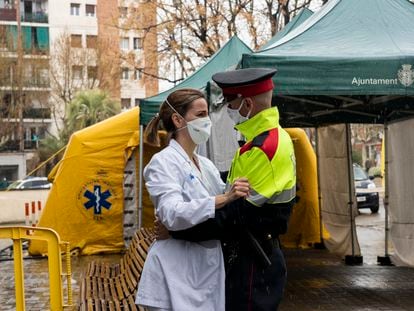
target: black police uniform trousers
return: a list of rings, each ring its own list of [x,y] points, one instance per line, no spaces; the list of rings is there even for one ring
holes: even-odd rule
[[[286,232],[289,218],[293,206],[294,200],[288,203],[278,204],[266,204],[261,207],[254,206],[242,198],[216,211],[215,217],[186,230],[169,232],[174,238],[197,242],[205,240],[217,239],[222,240],[223,252],[226,268],[226,311],[276,311],[283,296],[284,287],[286,282],[286,267],[284,258],[277,236]],[[252,246],[252,235],[263,252]],[[263,254],[270,260],[270,265],[265,260]]]

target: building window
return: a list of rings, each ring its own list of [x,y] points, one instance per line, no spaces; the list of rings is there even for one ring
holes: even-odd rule
[[[129,98],[121,98],[121,108],[123,109],[127,109],[131,108],[131,99]]]
[[[119,7],[119,14],[121,18],[123,18],[127,17],[128,12],[128,8],[126,7]]]
[[[71,47],[77,48],[81,48],[82,46],[82,35],[78,35],[72,34],[71,37]]]
[[[121,75],[121,79],[124,80],[128,80],[129,78],[129,69],[127,68],[122,68]]]
[[[125,50],[129,50],[129,38],[127,37],[123,37],[122,39],[121,37],[120,45],[120,49]]]
[[[89,48],[96,49],[97,47],[97,36],[93,35],[87,35],[86,38],[86,44],[87,48]]]
[[[14,1],[10,0],[5,0],[4,3],[4,8],[7,9],[12,9],[13,7],[13,5]]]
[[[87,69],[88,79],[92,80],[96,80],[97,78],[98,69],[97,66],[88,66]]]
[[[138,106],[139,108],[140,104],[140,98],[135,98],[135,106]]]
[[[37,73],[38,79],[38,83],[42,86],[48,86],[49,84],[49,69],[47,68],[38,68]]]
[[[83,67],[81,66],[74,65],[73,67],[72,65],[72,73],[73,79],[80,80],[82,79],[83,73],[82,75]]]
[[[80,4],[76,3],[71,3],[70,6],[70,12],[72,16],[79,16],[80,14]]]
[[[134,50],[142,49],[142,38],[136,37],[134,39],[133,37],[133,42]]]
[[[86,14],[86,16],[89,16],[94,17],[95,15],[95,5],[86,4],[85,8]]]
[[[135,69],[134,74],[134,80],[141,80],[142,78],[142,73],[139,69]]]

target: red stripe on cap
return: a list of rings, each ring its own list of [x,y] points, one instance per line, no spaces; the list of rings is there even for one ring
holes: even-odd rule
[[[268,91],[273,89],[274,87],[273,81],[270,77],[269,79],[252,84],[242,86],[228,87],[222,87],[223,95],[234,94],[240,94],[244,97],[248,97],[257,95]]]

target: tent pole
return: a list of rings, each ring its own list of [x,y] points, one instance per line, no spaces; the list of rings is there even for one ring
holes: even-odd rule
[[[355,265],[363,263],[363,257],[359,255],[355,255],[355,243],[354,238],[355,219],[353,213],[353,194],[354,196],[353,189],[353,173],[352,154],[351,135],[351,131],[350,124],[346,122],[346,142],[348,174],[348,187],[349,201],[348,203],[349,207],[350,223],[351,237],[352,255],[345,255],[345,263],[348,265]]]
[[[354,247],[355,249],[354,241],[353,220],[353,213],[352,209],[353,205],[352,191],[351,168],[352,163],[351,162],[352,156],[350,136],[350,126],[347,122],[346,127],[346,141],[347,151],[348,179],[348,185],[349,203],[348,201],[350,217],[351,233],[352,256],[353,257],[355,256],[355,252]]]
[[[323,238],[323,234],[322,215],[321,196],[320,181],[320,176],[319,149],[319,142],[318,127],[316,127],[315,130],[315,140],[316,150],[317,170],[317,175],[318,195],[318,203],[319,217],[320,241],[319,243],[315,243],[315,245],[314,245],[316,249],[325,249]]]
[[[144,147],[143,138],[143,125],[140,125],[139,138],[139,177],[138,208],[138,228],[139,230],[142,226],[142,222],[143,202],[143,151]]]
[[[389,207],[389,188],[388,183],[389,181],[388,176],[389,176],[388,172],[389,168],[388,165],[389,155],[388,142],[389,140],[388,125],[386,121],[384,124],[384,175],[385,181],[384,185],[385,189],[384,194],[384,198],[385,222],[385,235],[384,248],[385,246],[384,256],[377,256],[377,263],[381,265],[392,265],[392,263],[388,252],[389,230],[389,213],[388,215]]]

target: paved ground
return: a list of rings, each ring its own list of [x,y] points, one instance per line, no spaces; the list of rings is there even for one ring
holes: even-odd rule
[[[414,268],[398,267],[386,267],[374,265],[348,266],[343,263],[342,259],[320,250],[286,250],[286,254],[288,269],[288,283],[283,302],[280,308],[281,311],[294,311],[333,310],[337,311],[344,310],[360,311],[377,310],[414,310]]]
[[[359,210],[359,214],[355,219],[358,239],[363,257],[364,264],[377,264],[377,256],[384,256],[385,252],[385,211],[383,205],[383,197],[384,193],[382,187],[378,188],[380,195],[380,207],[378,213],[374,214],[371,213],[370,209],[363,209]],[[393,247],[390,239],[388,242],[388,253],[393,254]]]
[[[331,254],[324,250],[285,250],[288,268],[288,282],[283,302],[279,311],[348,310],[414,310],[414,268],[396,267],[384,267],[375,265],[349,266],[345,265],[340,257]],[[43,259],[40,260],[25,260],[26,304],[27,310],[40,311],[49,309],[49,304],[47,262]],[[12,261],[1,261],[0,266],[0,310],[8,311],[15,310],[13,271]],[[74,298],[77,302],[79,290],[79,279],[83,269],[90,260],[98,258],[113,262],[117,260],[117,256],[87,257],[77,257],[72,260],[74,273],[73,278]]]

